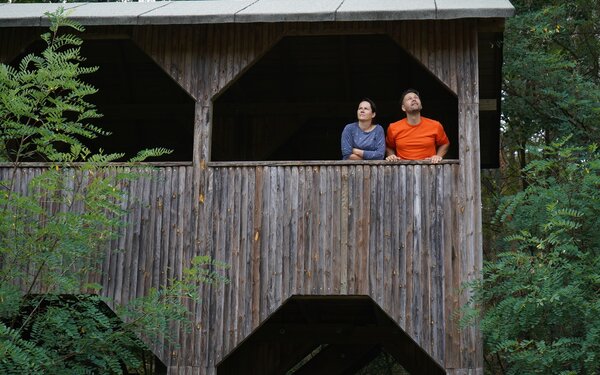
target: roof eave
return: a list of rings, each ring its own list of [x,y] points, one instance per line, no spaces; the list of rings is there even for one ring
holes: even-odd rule
[[[371,21],[387,21],[453,19],[470,18],[506,18],[514,15],[514,9],[508,0],[490,0],[482,5],[474,6],[477,0],[424,0],[417,5],[408,0],[234,0],[211,0],[207,1],[171,1],[148,3],[74,3],[0,4],[0,27],[25,27],[48,26],[50,22],[44,13],[54,11],[60,7],[65,7],[70,18],[86,26],[107,25],[153,25],[176,24],[204,24],[300,22]]]

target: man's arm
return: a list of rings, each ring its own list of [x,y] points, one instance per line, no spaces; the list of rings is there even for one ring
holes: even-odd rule
[[[399,160],[401,159],[397,157],[394,149],[387,147],[386,148],[386,158],[384,158],[388,161],[392,161]]]
[[[446,143],[446,144],[441,145],[437,148],[436,155],[435,155],[428,159],[433,163],[439,163],[443,158],[449,149],[450,143]]]
[[[446,154],[449,149],[450,143],[446,143],[438,147],[436,154],[437,155],[443,158]]]
[[[386,149],[385,154],[386,155],[385,160],[390,161],[396,161],[401,159],[396,156],[396,154],[394,136],[392,123],[388,128],[385,140]],[[394,147],[389,147],[392,146]]]

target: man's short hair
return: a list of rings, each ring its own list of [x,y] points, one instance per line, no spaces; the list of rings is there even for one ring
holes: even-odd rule
[[[407,95],[410,93],[415,93],[420,99],[420,95],[419,92],[415,89],[409,88],[402,92],[400,99],[400,105],[402,105],[405,97]]]

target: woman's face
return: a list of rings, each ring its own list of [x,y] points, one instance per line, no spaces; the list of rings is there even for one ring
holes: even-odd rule
[[[363,101],[359,103],[359,104],[357,112],[357,116],[358,120],[364,121],[368,121],[372,120],[375,116],[375,114],[372,110],[370,103],[366,101]]]

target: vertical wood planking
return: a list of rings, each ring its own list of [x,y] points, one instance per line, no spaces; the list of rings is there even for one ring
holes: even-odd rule
[[[273,312],[280,304],[282,300],[282,295],[283,281],[282,277],[283,273],[283,257],[289,250],[283,246],[284,228],[284,223],[285,219],[288,215],[284,208],[284,197],[283,192],[285,191],[284,178],[283,179],[284,170],[281,166],[273,169],[274,175],[271,192],[274,205],[274,214],[271,218],[272,222],[271,231],[275,233],[275,239],[271,244],[271,253],[274,260],[272,276],[273,282],[272,288],[273,290],[273,303],[269,309],[269,314]]]
[[[431,351],[435,358],[443,358],[444,353],[443,349],[445,340],[443,328],[444,324],[444,303],[443,298],[444,286],[443,282],[444,278],[443,270],[444,260],[442,246],[445,232],[444,223],[444,217],[447,213],[443,209],[443,204],[444,200],[443,193],[445,189],[452,189],[451,185],[445,186],[443,170],[442,166],[435,166],[434,182],[432,184],[435,202],[432,210],[434,217],[434,229],[431,234],[432,254],[431,273],[432,295],[431,301],[432,323],[432,347]]]
[[[387,275],[384,266],[384,260],[387,250],[384,245],[385,241],[383,230],[384,219],[380,213],[384,210],[383,203],[383,196],[381,188],[385,183],[384,166],[379,166],[374,170],[377,174],[377,179],[372,179],[371,192],[373,199],[371,205],[371,221],[375,223],[372,234],[369,258],[370,258],[372,263],[376,263],[375,269],[375,273],[371,273],[369,276],[376,279],[374,283],[376,290],[370,292],[374,297],[376,302],[381,306],[385,306],[384,295],[384,279]]]
[[[161,357],[179,368],[203,367],[207,373],[291,294],[343,294],[340,268],[349,273],[349,293],[367,293],[439,361],[443,361],[454,348],[448,346],[455,336],[446,328],[454,324],[450,316],[458,301],[454,297],[459,275],[464,269],[464,254],[451,255],[460,245],[453,234],[461,216],[454,208],[459,199],[456,186],[463,183],[457,173],[459,165],[421,166],[375,166],[357,165],[353,166],[301,167],[228,167],[207,169],[202,178],[206,195],[201,205],[199,232],[194,237],[185,227],[193,216],[190,181],[194,178],[193,167],[160,167],[134,183],[124,185],[128,197],[125,204],[132,207],[128,221],[140,224],[126,227],[115,245],[124,246],[123,240],[133,244],[124,254],[111,255],[104,264],[119,282],[111,291],[112,279],[107,282],[106,292],[120,302],[135,295],[135,289],[126,294],[123,290],[136,281],[138,294],[155,285],[165,285],[170,277],[179,276],[196,251],[208,254],[231,265],[231,285],[202,286],[203,302],[189,307],[198,315],[193,333],[180,332],[181,347],[177,350],[165,345]],[[24,190],[31,173],[21,173],[19,177],[19,189]],[[345,262],[335,248],[340,248],[346,242],[347,257]],[[454,257],[459,261],[456,269],[452,266]]]
[[[333,217],[339,227],[339,242],[335,241],[338,249],[334,254],[333,266],[334,278],[334,288],[338,288],[339,294],[346,294],[348,291],[348,166],[342,166],[336,177],[340,191],[340,199],[337,214]]]
[[[357,219],[360,215],[360,213],[356,207],[362,196],[357,180],[361,180],[362,176],[361,172],[359,176],[360,167],[356,168],[351,168],[349,175],[349,186],[348,201],[349,205],[348,224],[348,230],[347,263],[348,286],[347,287],[348,294],[357,294],[356,284],[357,274],[356,266],[357,262],[357,249],[359,245],[357,235]]]
[[[215,170],[211,169],[206,169],[202,180],[201,193],[204,198],[202,204],[201,215],[198,219],[200,222],[198,226],[199,232],[200,250],[200,254],[214,257],[214,246],[212,234],[214,223],[211,217],[215,198],[213,193],[214,191],[214,180]],[[202,338],[200,351],[203,365],[211,368],[211,361],[212,355],[210,347],[210,332],[212,328],[211,319],[212,307],[212,302],[215,298],[213,294],[214,289],[212,284],[203,284],[202,289],[202,327],[201,332]]]
[[[129,275],[128,288],[130,292],[130,297],[123,300],[128,300],[137,297],[138,274],[140,273],[139,261],[143,251],[144,251],[141,247],[141,232],[144,207],[145,202],[143,198],[144,183],[145,177],[143,176],[134,180],[133,189],[130,191],[133,197],[133,214],[131,218],[131,221],[133,225],[132,229],[131,244],[125,250],[131,257],[127,263],[130,274]],[[144,173],[144,172],[136,169],[136,172]]]
[[[287,230],[287,223],[289,219],[289,210],[286,209],[286,186],[286,172],[287,168],[277,167],[276,183],[277,205],[277,214],[275,218],[275,224],[277,229],[274,253],[276,261],[275,266],[275,294],[276,302],[271,311],[273,311],[278,308],[282,301],[285,300],[284,285],[286,282],[283,277],[284,273],[284,258],[289,255],[289,246],[285,243],[285,239]]]
[[[303,293],[308,295],[313,294],[314,279],[313,260],[313,253],[312,249],[313,243],[314,219],[313,203],[315,196],[314,176],[315,172],[311,165],[304,168],[304,178],[305,184],[303,190],[302,202],[303,200],[303,213],[302,220],[304,229],[302,234],[303,246],[302,259],[299,260],[303,265]]]
[[[421,239],[422,243],[419,251],[421,260],[421,281],[422,311],[421,315],[422,327],[422,347],[429,352],[431,352],[431,323],[432,321],[430,307],[432,287],[430,275],[430,268],[432,253],[430,237],[430,231],[433,230],[433,216],[431,210],[436,208],[431,206],[432,200],[431,194],[436,192],[432,187],[431,180],[431,174],[433,166],[429,165],[419,169],[422,171],[422,182],[421,187],[422,191],[421,210],[422,216]]]
[[[147,259],[146,257],[145,268],[149,279],[145,285],[146,290],[147,288],[158,287],[159,284],[160,270],[158,266],[160,264],[161,252],[160,242],[162,227],[162,219],[161,221],[163,200],[161,187],[164,185],[164,168],[158,168],[153,175],[151,182],[150,194],[148,198],[150,206],[150,219],[149,224],[153,231],[149,233]]]
[[[378,298],[377,279],[381,276],[378,272],[377,267],[378,263],[377,250],[378,245],[377,230],[377,216],[376,211],[378,210],[377,205],[377,193],[376,188],[377,182],[377,174],[378,168],[371,168],[370,179],[370,183],[365,195],[368,197],[369,206],[365,213],[367,219],[366,224],[369,234],[365,249],[365,259],[367,259],[365,277],[365,294],[371,295],[373,299],[381,305],[381,303]]]
[[[372,206],[372,213],[377,224],[376,239],[374,246],[370,251],[375,251],[376,257],[370,256],[377,261],[377,274],[371,276],[377,276],[377,281],[376,285],[377,289],[376,295],[377,301],[380,306],[387,306],[389,309],[389,299],[391,296],[384,291],[390,291],[389,282],[386,288],[386,280],[390,272],[389,268],[390,262],[390,249],[386,245],[385,226],[390,219],[380,214],[385,211],[385,191],[381,190],[381,186],[386,186],[386,166],[378,166],[377,171],[378,177],[375,189],[375,193],[377,197],[377,203],[375,207]]]
[[[227,262],[231,261],[227,257],[228,250],[226,246],[226,229],[228,195],[227,184],[228,186],[229,168],[219,168],[215,174],[215,200],[211,216],[214,224],[213,239],[215,245],[213,258]],[[213,353],[212,361],[216,364],[221,358],[223,349],[224,335],[224,285],[220,283],[214,287],[215,298],[211,306],[214,311],[214,326],[211,323],[210,339],[213,344],[209,345]]]
[[[222,225],[221,232],[224,240],[222,257],[217,257],[217,260],[225,262],[231,267],[228,273],[231,282],[227,284],[223,285],[222,295],[217,296],[223,305],[222,312],[222,347],[223,353],[216,359],[220,361],[222,356],[230,350],[230,344],[232,325],[232,290],[236,283],[236,279],[238,275],[234,273],[234,269],[237,273],[236,260],[234,256],[234,242],[236,235],[236,227],[234,227],[235,207],[236,195],[235,197],[236,178],[235,167],[224,168],[227,174],[226,180],[226,184],[221,188],[226,191],[225,203],[225,210],[221,211]]]
[[[363,173],[363,176],[360,182],[362,194],[360,196],[361,198],[359,202],[360,210],[360,216],[358,220],[359,228],[359,245],[357,248],[358,267],[357,274],[358,272],[357,293],[360,294],[369,294],[369,275],[368,273],[370,260],[369,257],[369,240],[370,236],[369,225],[369,217],[371,201],[370,193],[371,179],[371,168],[363,168],[360,169]]]
[[[306,231],[305,218],[305,205],[307,200],[306,193],[306,188],[307,184],[306,179],[306,167],[298,167],[298,192],[299,200],[298,204],[297,221],[298,226],[297,235],[297,249],[295,261],[296,266],[296,270],[295,272],[296,276],[295,280],[296,284],[295,292],[299,294],[307,294],[304,286],[305,274],[306,270],[305,269],[304,257],[305,249],[305,235]]]
[[[247,175],[243,169],[235,167],[236,183],[234,187],[234,196],[235,202],[233,216],[234,221],[232,230],[236,232],[232,245],[234,248],[232,252],[232,263],[235,264],[230,273],[232,279],[236,281],[231,284],[233,298],[232,307],[230,311],[232,328],[232,333],[230,336],[230,350],[238,344],[240,336],[244,335],[244,313],[246,287],[247,283],[246,266],[248,237],[247,236],[248,213],[246,208],[248,203],[247,188],[248,190],[248,180]]]
[[[142,228],[148,228],[148,217],[150,205],[149,187],[150,171],[146,169],[140,169],[142,176],[139,180],[138,188],[137,192],[139,201],[139,216],[135,222],[135,233],[137,233],[137,237],[134,241],[136,244],[133,250],[132,269],[131,288],[133,297],[144,296],[144,283],[148,280],[144,280],[146,273],[144,267],[146,260],[146,251],[148,247],[145,236],[141,233]]]
[[[134,179],[128,183],[128,196],[127,211],[128,211],[126,219],[127,225],[124,234],[125,239],[123,249],[122,264],[124,268],[123,273],[123,279],[121,285],[121,301],[125,302],[130,299],[130,293],[132,290],[131,280],[133,275],[136,271],[131,268],[133,262],[137,263],[137,254],[139,250],[136,239],[139,237],[139,230],[138,226],[139,220],[139,205],[137,192],[137,188],[140,182],[139,179]],[[136,252],[135,256],[132,254]]]
[[[389,239],[389,245],[391,254],[390,277],[389,287],[391,292],[390,306],[388,309],[391,317],[403,328],[404,324],[401,318],[404,314],[402,306],[401,306],[403,286],[402,276],[404,275],[404,269],[401,265],[401,259],[404,253],[400,236],[401,227],[400,227],[401,199],[404,196],[400,190],[399,175],[403,167],[395,168],[387,165],[386,170],[389,174],[389,182],[390,190],[384,192],[386,195],[386,201],[384,211],[384,219],[390,224],[386,226],[386,235]]]
[[[255,203],[254,199],[255,193],[256,170],[252,169],[251,170],[245,169],[244,172],[247,176],[244,187],[248,186],[247,190],[246,199],[248,203],[246,207],[248,221],[245,234],[246,242],[244,249],[246,253],[245,259],[246,261],[246,272],[245,303],[244,316],[242,317],[244,324],[244,336],[239,338],[240,340],[249,335],[254,326],[253,327],[254,320],[252,319],[253,315],[252,304],[249,300],[253,294],[253,258],[253,248],[255,228],[254,219]]]
[[[393,290],[393,281],[394,277],[397,273],[396,266],[396,261],[397,249],[395,249],[391,234],[393,218],[392,201],[392,195],[390,190],[381,190],[380,212],[384,212],[381,221],[381,246],[381,269],[383,274],[381,288],[382,302],[379,304],[385,307],[392,319],[396,319],[397,308],[396,310],[398,286]],[[394,189],[391,166],[387,165],[381,168],[382,175],[380,185],[388,186]],[[390,291],[390,293],[385,293],[385,291]]]
[[[412,279],[413,283],[413,292],[411,302],[411,318],[413,322],[413,329],[409,332],[413,334],[415,341],[423,346],[423,322],[422,320],[424,312],[423,303],[423,281],[422,272],[423,253],[427,250],[423,248],[423,219],[422,210],[423,206],[422,201],[423,197],[422,184],[422,168],[414,167],[412,185],[414,189],[413,222],[412,228],[413,230],[412,259],[413,275]]]
[[[292,227],[293,217],[292,211],[293,203],[293,197],[296,195],[294,190],[294,182],[292,176],[293,171],[292,168],[285,168],[281,171],[284,184],[281,199],[283,203],[282,209],[284,213],[281,224],[282,226],[281,251],[283,251],[281,269],[281,299],[286,300],[292,293],[294,272],[290,272],[292,268],[290,261],[293,256],[292,241],[294,228]]]
[[[340,279],[340,274],[341,232],[341,212],[342,200],[341,173],[339,172],[339,168],[328,167],[328,175],[330,179],[330,190],[334,196],[331,199],[331,206],[332,204],[329,221],[330,220],[332,224],[331,229],[332,233],[330,253],[330,259],[328,259],[328,266],[330,269],[327,294],[341,294]]]
[[[320,294],[319,290],[321,286],[321,265],[322,245],[319,241],[320,223],[320,214],[321,208],[320,199],[321,193],[320,180],[321,174],[320,167],[310,167],[311,175],[311,182],[310,182],[312,189],[309,214],[309,228],[310,226],[309,237],[308,259],[310,278],[310,295],[316,295]]]
[[[468,21],[461,21],[460,24],[462,37],[460,65],[464,86],[459,95],[459,130],[460,138],[465,143],[460,145],[461,169],[461,183],[463,191],[461,201],[464,205],[464,215],[461,215],[459,238],[463,241],[460,265],[460,281],[472,280],[477,277],[481,266],[481,232],[479,174],[478,94],[477,69],[477,36],[475,23]],[[482,367],[481,340],[478,331],[474,328],[470,328],[461,331],[461,367]],[[470,291],[466,290],[462,293],[459,300],[461,305],[468,302]]]
[[[192,259],[195,255],[193,250],[194,248],[195,240],[192,234],[193,227],[192,222],[194,211],[193,201],[195,196],[193,186],[193,169],[188,167],[179,167],[180,174],[185,174],[185,187],[182,199],[184,202],[185,211],[184,212],[184,221],[182,222],[183,230],[183,247],[182,251],[183,267],[187,268],[191,267]],[[192,325],[189,332],[184,330],[185,338],[185,364],[192,364],[194,360],[193,356],[197,329],[194,320],[194,316],[191,317]],[[196,303],[189,298],[183,301],[190,312],[194,312]]]
[[[327,184],[328,180],[328,176],[326,167],[322,167],[319,177],[319,193],[318,198],[320,210],[319,210],[317,226],[318,230],[318,259],[316,263],[318,267],[316,280],[318,281],[318,286],[315,293],[322,294],[327,294],[327,276],[331,271],[329,267],[330,253],[328,258],[327,254],[331,248],[331,231],[329,227],[332,221],[327,217],[331,208],[331,191]]]
[[[414,330],[415,325],[413,319],[415,318],[412,312],[412,306],[416,306],[413,300],[414,292],[414,282],[415,278],[414,271],[414,252],[413,245],[416,235],[414,232],[414,208],[415,204],[414,193],[414,166],[407,166],[406,169],[405,179],[403,183],[406,187],[405,198],[406,196],[405,205],[406,209],[402,210],[403,216],[403,222],[405,230],[402,237],[404,242],[405,262],[405,291],[404,310],[403,312],[405,324],[403,328],[408,333],[412,335]]]
[[[115,276],[115,288],[112,295],[110,297],[114,298],[116,304],[120,304],[124,302],[122,298],[122,288],[124,281],[124,274],[126,265],[124,260],[126,255],[124,251],[127,239],[127,226],[124,226],[120,231],[117,247],[119,252],[116,258],[116,262],[114,272]],[[121,207],[125,212],[128,208],[131,194],[126,190],[127,196],[121,203]],[[124,189],[127,189],[131,185],[125,181],[121,183]],[[124,172],[128,172],[127,167]]]
[[[274,258],[269,254],[274,238],[270,231],[273,209],[270,205],[272,204],[271,195],[271,183],[272,177],[271,168],[262,168],[263,171],[264,181],[261,192],[262,196],[262,203],[261,214],[262,218],[261,235],[260,260],[260,292],[261,298],[259,315],[261,323],[268,317],[269,310],[274,298],[272,288],[272,273]]]
[[[469,124],[467,123],[465,114],[469,88],[467,67],[466,58],[468,44],[465,40],[465,33],[464,22],[461,21],[457,23],[457,51],[458,55],[457,62],[457,68],[458,80],[462,83],[462,90],[459,94],[458,100],[459,108],[459,157],[463,159],[461,165],[461,172],[459,176],[461,189],[459,191],[459,201],[462,203],[460,208],[461,214],[458,221],[459,243],[458,270],[457,284],[463,280],[468,254],[470,252],[469,243],[467,238],[469,209],[466,204],[467,196],[469,193],[462,188],[466,185],[466,174],[470,168],[468,141],[466,138]],[[458,335],[459,339],[458,367],[461,368],[465,361],[465,351],[468,340],[466,337],[468,333],[461,330]],[[466,300],[463,292],[458,293],[458,303],[461,307]],[[454,285],[455,290],[458,290],[459,285]]]
[[[291,168],[290,175],[287,185],[289,187],[290,217],[289,246],[289,268],[287,272],[290,288],[289,295],[298,294],[299,292],[299,285],[298,280],[300,276],[298,271],[299,267],[298,261],[299,245],[298,237],[299,235],[299,217],[301,213],[299,205],[299,198],[300,194],[299,187],[299,168],[295,166]]]
[[[260,274],[261,270],[260,255],[260,247],[262,240],[262,233],[261,229],[262,221],[262,199],[263,177],[263,169],[259,167],[256,171],[256,175],[254,197],[254,202],[253,219],[254,223],[252,244],[253,242],[252,253],[252,310],[252,328],[257,327],[260,322],[260,306],[262,298],[261,297],[261,285]]]
[[[342,166],[340,175],[341,191],[341,198],[339,222],[340,224],[340,252],[338,266],[339,264],[339,282],[340,294],[348,294],[348,266],[349,236],[349,227],[350,203],[350,191],[349,187],[350,181],[349,168],[346,166]]]
[[[430,70],[433,74],[453,92],[458,94],[457,78],[456,80],[457,71],[447,66],[449,62],[452,65],[453,51],[447,44],[447,37],[452,41],[455,37],[454,35],[448,36],[444,34],[448,21],[428,21],[422,22],[408,21],[404,21],[399,24],[389,24],[385,26],[386,32],[403,48],[417,60]],[[451,25],[456,24],[452,20]]]
[[[460,334],[452,315],[461,302],[457,295],[461,281],[475,276],[481,265],[480,200],[478,184],[477,44],[473,21],[406,21],[388,24],[362,23],[343,26],[307,24],[247,25],[147,26],[134,34],[135,41],[197,100],[194,139],[194,168],[161,168],[148,179],[127,186],[134,211],[127,216],[132,226],[123,229],[114,247],[128,248],[126,253],[108,255],[104,265],[111,278],[103,278],[105,293],[121,303],[153,286],[164,285],[169,276],[179,275],[193,254],[209,254],[232,265],[230,286],[202,286],[203,301],[195,306],[197,329],[187,337],[176,360],[180,369],[198,367],[214,374],[214,364],[241,341],[291,294],[370,294],[400,325],[449,368],[466,367],[480,348],[477,330]],[[326,166],[207,168],[206,163],[210,156],[210,108],[213,95],[224,88],[283,34],[334,32],[361,32],[381,27],[459,95],[459,128],[461,164],[432,167],[407,165],[391,166]],[[164,38],[178,41],[165,48]],[[171,363],[167,348],[161,357]],[[8,44],[2,33],[0,44]]]
[[[151,258],[152,250],[152,246],[151,241],[153,236],[142,231],[139,243],[140,254],[137,266],[136,284],[137,282],[136,296],[144,296],[146,287],[150,282],[151,273],[147,268],[147,259]],[[143,182],[141,198],[141,217],[140,224],[141,228],[154,227],[151,223],[152,213],[151,191],[152,185],[152,181],[157,179],[153,170],[146,170],[146,174],[143,178]]]
[[[231,270],[229,273],[231,281],[229,289],[231,303],[228,313],[230,317],[229,339],[227,349],[228,353],[237,344],[240,328],[241,321],[238,317],[241,304],[243,303],[240,291],[244,291],[244,280],[245,278],[243,262],[245,258],[242,248],[242,240],[244,233],[242,230],[242,217],[245,206],[242,205],[243,196],[242,191],[244,185],[240,167],[233,168],[234,178],[232,189],[233,193],[232,199],[233,203],[232,211],[230,214],[232,223],[230,230],[232,238],[231,243]]]

